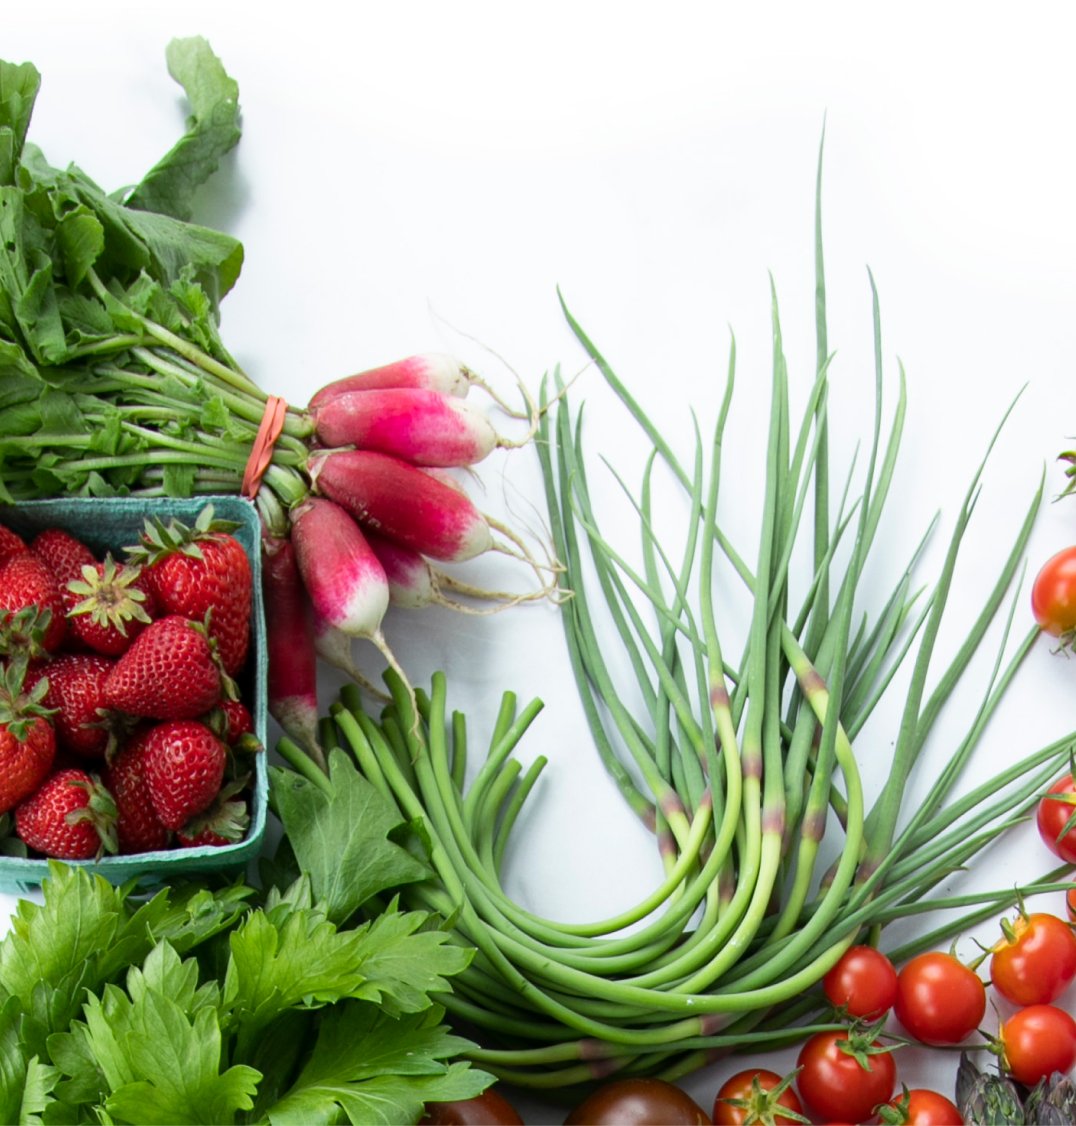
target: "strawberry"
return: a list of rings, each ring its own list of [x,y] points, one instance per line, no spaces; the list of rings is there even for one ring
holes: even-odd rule
[[[161,850],[169,845],[170,833],[160,821],[152,805],[144,774],[145,739],[151,728],[143,725],[130,736],[112,760],[105,774],[104,783],[113,797],[117,812],[116,826],[118,851],[122,854]]]
[[[25,688],[26,660],[16,659],[0,670],[0,813],[7,812],[36,790],[52,767],[56,751],[55,734],[42,701],[48,685],[43,680],[29,688]]]
[[[126,551],[128,558],[144,565],[150,589],[156,597],[162,613],[180,614],[197,621],[207,621],[210,634],[217,641],[223,667],[230,676],[238,673],[245,661],[249,646],[253,573],[250,561],[242,545],[231,533],[237,525],[230,522],[213,520],[213,506],[207,505],[198,516],[192,529],[174,519],[166,526],[160,521],[146,521],[142,542]]]
[[[62,528],[50,527],[38,532],[29,545],[29,550],[40,558],[49,568],[59,586],[64,587],[70,580],[80,577],[82,565],[95,565],[96,558],[92,550],[74,535]]]
[[[106,752],[110,733],[104,702],[104,685],[114,665],[114,661],[101,655],[88,653],[62,653],[51,660],[42,670],[47,680],[47,690],[44,700],[45,706],[54,709],[52,721],[56,734],[58,749],[66,750],[82,758],[102,758]]]
[[[195,847],[202,846],[223,847],[243,839],[249,825],[249,815],[246,803],[236,798],[246,785],[249,779],[241,778],[225,784],[209,807],[186,823],[177,834],[177,839],[182,847]]]
[[[0,562],[12,555],[28,550],[24,540],[16,533],[4,525],[0,525]]]
[[[104,850],[115,851],[115,807],[111,797],[98,780],[80,770],[70,769],[52,773],[34,793],[15,808],[15,826],[17,835],[31,848],[50,857],[69,860],[87,860],[99,856]]]
[[[222,672],[204,627],[179,615],[169,615],[151,622],[117,660],[104,685],[104,706],[132,715],[163,720],[196,718],[213,708],[224,695],[234,695],[234,685]]]
[[[227,758],[226,746],[206,725],[195,720],[175,720],[154,725],[145,736],[143,755],[143,774],[152,805],[161,823],[169,829],[178,830],[211,805],[221,789]]]
[[[247,705],[238,698],[223,698],[213,710],[201,718],[225,743],[230,748],[248,753],[256,753],[262,749],[262,745],[255,732],[253,717]]]
[[[40,610],[43,630],[41,645],[48,652],[54,652],[60,648],[66,631],[66,625],[61,590],[47,564],[29,550],[11,555],[0,564],[0,612],[7,611],[11,614],[30,609]],[[45,610],[49,614],[46,621]]]
[[[118,564],[109,556],[102,562],[84,566],[65,586],[63,594],[67,615],[67,627],[71,635],[94,652],[110,656],[120,656],[152,619],[157,607],[154,598],[143,589],[144,579],[140,568],[131,564]]]

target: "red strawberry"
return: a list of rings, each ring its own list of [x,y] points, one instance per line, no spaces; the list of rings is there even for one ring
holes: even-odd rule
[[[227,752],[224,744],[206,725],[195,720],[176,720],[155,725],[146,735],[143,756],[143,773],[153,807],[163,825],[172,830],[181,829],[194,817],[208,808],[220,792],[227,760]]]
[[[147,520],[141,545],[128,549],[128,557],[144,564],[149,585],[164,613],[180,614],[197,621],[207,621],[210,634],[217,641],[223,666],[228,675],[235,675],[243,666],[249,646],[253,577],[250,561],[241,543],[230,533],[236,527],[235,523],[214,520],[212,505],[207,505],[191,529],[174,519],[168,526]]]
[[[40,558],[28,550],[10,556],[0,564],[0,611],[9,611],[11,615],[24,610],[40,610],[43,631],[41,646],[50,653],[58,650],[64,638],[66,627],[61,591],[49,568]],[[43,611],[49,612],[47,622]]]
[[[27,545],[21,537],[4,525],[0,525],[0,563],[11,555],[22,552],[27,550]]]
[[[151,620],[156,610],[156,600],[143,589],[143,574],[136,565],[118,564],[110,556],[102,562],[83,567],[77,577],[67,583],[63,591],[69,633],[95,652],[111,656],[120,656]]]
[[[40,531],[29,544],[29,550],[40,558],[49,568],[58,584],[62,587],[72,580],[80,577],[82,565],[95,565],[96,558],[92,550],[74,535],[62,528],[52,527]]]
[[[104,710],[104,685],[114,665],[113,659],[90,653],[62,653],[43,666],[42,673],[47,678],[48,690],[44,698],[45,705],[55,710],[52,721],[56,734],[58,747],[84,758],[102,758],[108,746],[110,729]]]
[[[212,646],[203,627],[179,615],[169,615],[150,623],[116,662],[104,685],[104,705],[135,716],[159,719],[187,719],[199,716],[212,709],[225,694],[234,694],[234,685],[222,674]]]
[[[88,860],[100,855],[104,850],[115,851],[114,821],[115,807],[111,797],[98,781],[81,770],[69,769],[54,773],[29,797],[17,806],[15,812],[15,832],[29,847],[50,857],[69,860]]]
[[[7,812],[36,790],[52,767],[56,750],[55,734],[42,702],[48,684],[42,682],[25,689],[26,662],[22,660],[14,660],[0,672],[0,813]]]
[[[151,802],[144,775],[144,757],[146,736],[152,728],[144,726],[131,735],[113,759],[106,773],[104,781],[115,802],[117,813],[116,824],[118,851],[123,854],[160,850],[168,846],[170,834],[158,818]]]
[[[212,846],[223,847],[243,839],[250,821],[246,803],[235,798],[246,786],[248,778],[241,778],[225,784],[216,798],[207,809],[190,820],[177,834],[177,841],[184,847]]]
[[[261,744],[255,733],[253,717],[247,705],[239,698],[223,698],[213,710],[201,718],[229,747],[251,753],[261,750]]]

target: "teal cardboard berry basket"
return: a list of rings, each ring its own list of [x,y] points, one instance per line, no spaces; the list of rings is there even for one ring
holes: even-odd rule
[[[207,504],[212,504],[215,516],[239,525],[234,533],[249,557],[254,576],[250,655],[239,681],[242,695],[252,715],[257,738],[264,748],[267,736],[267,654],[261,576],[260,521],[253,503],[237,496],[211,496],[186,499],[159,498],[57,498],[0,506],[0,522],[28,540],[45,527],[62,527],[78,537],[97,553],[114,552],[137,543],[147,518],[177,519],[190,526]],[[256,859],[261,850],[265,833],[268,795],[266,752],[254,753],[254,769],[250,797],[250,822],[245,839],[225,846],[180,847],[129,855],[107,855],[98,860],[66,862],[89,868],[117,885],[132,880],[147,885],[166,883],[173,877],[198,872],[238,870]],[[36,888],[47,875],[49,861],[41,858],[0,855],[0,890],[16,894]]]

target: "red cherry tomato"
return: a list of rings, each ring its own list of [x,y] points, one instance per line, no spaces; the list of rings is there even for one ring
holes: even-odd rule
[[[1003,1065],[1012,1078],[1028,1086],[1032,1086],[1055,1071],[1066,1073],[1076,1064],[1076,1021],[1067,1012],[1053,1005],[1043,1004],[1022,1008],[1002,1023],[1000,1034]]]
[[[910,1035],[924,1043],[938,1045],[959,1043],[977,1029],[985,1014],[986,1004],[985,987],[976,973],[951,954],[940,952],[929,952],[916,956],[904,965],[898,974],[898,987],[894,1010],[897,1018]]]
[[[780,1088],[787,1081],[771,1069],[749,1068],[738,1072],[728,1078],[719,1089],[715,1099],[712,1118],[715,1126],[742,1126],[765,1123],[769,1126],[791,1126],[798,1120],[779,1113],[781,1106],[802,1116],[804,1107],[790,1085]]]
[[[1048,559],[1039,572],[1033,584],[1031,596],[1032,612],[1041,629],[1054,636],[1061,637],[1076,628],[1076,546],[1065,548]]]
[[[891,1053],[876,1041],[871,1042],[848,1031],[827,1031],[813,1034],[802,1046],[797,1062],[800,1069],[796,1081],[799,1094],[812,1113],[826,1122],[861,1122],[870,1117],[876,1107],[891,1099],[896,1081],[896,1066]],[[854,1052],[841,1046],[843,1041],[852,1048],[871,1049],[870,1054],[864,1054],[862,1063]]]
[[[523,1120],[513,1107],[495,1088],[489,1087],[479,1096],[466,1100],[426,1103],[424,1116],[420,1121],[420,1126],[522,1126]]]
[[[849,948],[823,979],[822,984],[826,997],[834,1007],[844,1011],[850,1016],[872,1020],[878,1019],[890,1009],[895,1001],[897,989],[897,972],[889,958],[875,947],[860,945]]]
[[[1066,825],[1076,812],[1076,786],[1070,773],[1055,782],[1039,802],[1036,816],[1038,831],[1043,841],[1051,851],[1066,863],[1076,864],[1076,823],[1070,829]]]
[[[1010,924],[1005,938],[994,946],[990,964],[990,975],[993,986],[1003,996],[1017,1005],[1046,1004],[1058,998],[1076,977],[1076,935],[1068,923],[1054,915],[1041,912],[1019,917]]]
[[[902,1126],[963,1126],[964,1121],[957,1106],[945,1096],[926,1088],[914,1088],[886,1103],[889,1110],[883,1110],[881,1117],[882,1122]]]
[[[655,1078],[634,1078],[612,1081],[601,1086],[576,1106],[565,1120],[565,1126],[668,1126],[709,1126],[709,1120],[700,1106],[683,1090],[671,1083]]]

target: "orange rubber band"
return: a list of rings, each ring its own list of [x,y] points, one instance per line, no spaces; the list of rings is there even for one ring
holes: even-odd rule
[[[267,399],[264,411],[244,473],[240,494],[253,499],[260,488],[262,478],[271,463],[274,446],[283,429],[287,408],[287,401],[280,397],[271,395]]]

